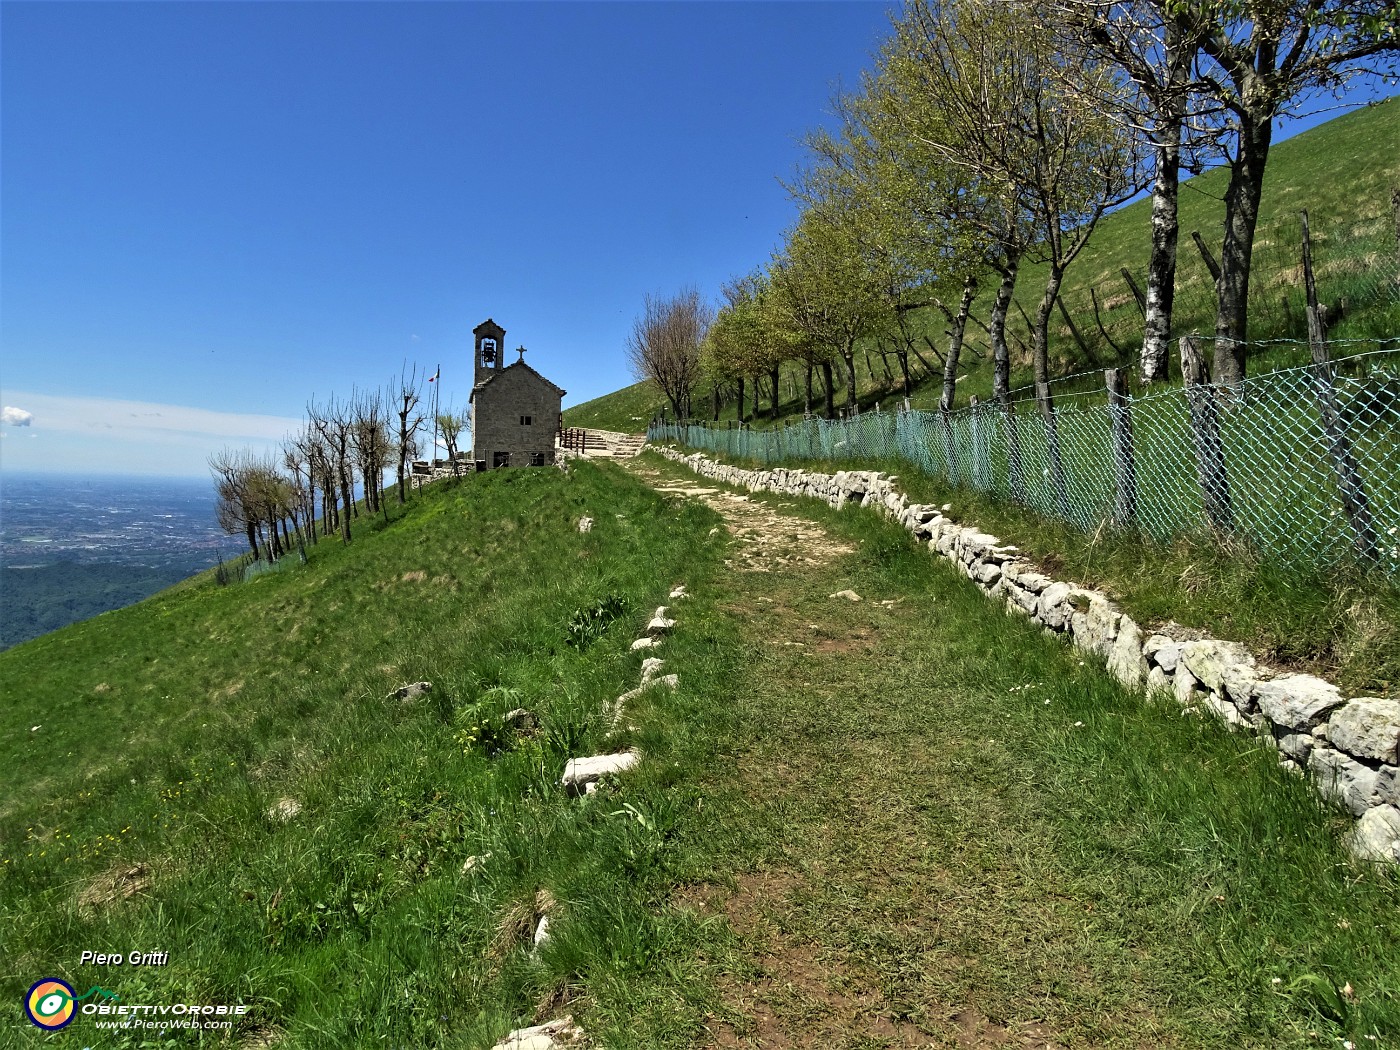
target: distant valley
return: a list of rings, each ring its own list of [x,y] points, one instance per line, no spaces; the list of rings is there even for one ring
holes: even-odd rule
[[[81,477],[6,473],[0,479],[0,648],[6,648],[75,622],[137,601],[240,552],[238,538],[225,536],[215,522],[213,485],[207,480],[140,477]]]

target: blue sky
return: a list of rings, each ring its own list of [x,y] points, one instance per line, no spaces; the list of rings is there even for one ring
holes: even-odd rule
[[[464,3],[34,4],[0,4],[3,74],[0,372],[4,404],[33,415],[28,427],[3,426],[0,462],[6,468],[203,474],[207,453],[226,444],[258,446],[295,425],[309,396],[385,384],[405,363],[442,368],[443,400],[466,404],[473,326],[491,315],[573,404],[630,383],[621,347],[644,295],[693,283],[713,293],[724,278],[763,262],[795,214],[776,178],[792,171],[801,133],[821,121],[836,82],[854,85],[888,24],[883,3]]]
[[[628,384],[623,342],[644,297],[694,284],[713,296],[724,279],[765,261],[796,213],[778,182],[800,159],[799,136],[823,120],[835,85],[855,86],[888,27],[887,3],[2,3],[0,7],[0,393],[5,407],[0,468],[203,475],[208,454],[224,446],[263,448],[297,425],[308,398],[383,385],[405,365],[442,369],[442,401],[464,406],[470,387],[470,330],[489,315],[506,328],[508,345],[569,392],[566,407]]]

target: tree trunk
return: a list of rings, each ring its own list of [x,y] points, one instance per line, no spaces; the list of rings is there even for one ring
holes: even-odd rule
[[[1002,276],[990,314],[988,328],[992,344],[994,364],[994,396],[998,398],[1009,394],[1010,363],[1006,335],[1007,314],[1017,278],[1019,259],[1008,258],[1000,269]]]
[[[245,521],[245,531],[248,542],[255,561],[260,559],[260,551],[258,543],[256,524],[253,520]]]
[[[836,418],[833,369],[831,361],[827,359],[821,362],[821,370],[825,395],[825,418],[832,420]]]
[[[737,379],[737,420],[742,423],[745,417],[745,381],[743,377]]]
[[[1049,264],[1049,274],[1042,299],[1038,307],[1032,335],[1032,341],[1034,380],[1037,384],[1049,384],[1048,365],[1048,323],[1063,280],[1064,267],[1056,265],[1052,260]]]
[[[712,395],[713,421],[718,422],[721,409],[721,403],[720,388],[717,382],[712,389]]]
[[[1231,166],[1231,179],[1226,194],[1225,230],[1221,253],[1221,273],[1217,285],[1218,306],[1213,376],[1216,384],[1229,385],[1240,383],[1246,376],[1248,295],[1253,246],[1266,163],[1272,137],[1272,120],[1241,115],[1237,154]]]
[[[969,277],[965,282],[958,313],[953,320],[948,354],[944,364],[943,389],[940,405],[945,411],[951,411],[955,402],[958,364],[966,326],[977,287],[975,278]]]
[[[1141,358],[1141,377],[1144,384],[1167,381],[1168,373],[1178,238],[1178,205],[1180,150],[1184,101],[1178,96],[1159,107],[1151,213],[1151,248],[1146,279],[1146,299],[1143,344]]]
[[[752,416],[754,424],[759,424],[761,417],[761,404],[760,399],[761,395],[759,377],[754,375],[751,383],[752,391]]]
[[[810,417],[811,413],[813,380],[814,364],[810,361],[806,362],[805,381],[804,412],[804,417]]]
[[[842,358],[845,365],[847,386],[847,410],[850,415],[854,415],[858,412],[856,367],[854,353],[853,341],[842,351]]]
[[[776,422],[779,417],[780,371],[779,367],[774,367],[771,371],[770,376],[772,384],[772,419]]]
[[[353,504],[352,486],[346,474],[341,472],[341,495],[344,511],[341,516],[343,541],[348,544],[351,540],[351,523]]]

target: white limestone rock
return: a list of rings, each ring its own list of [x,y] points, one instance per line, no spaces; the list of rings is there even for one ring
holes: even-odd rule
[[[1180,664],[1172,677],[1174,694],[1178,703],[1183,707],[1191,707],[1195,702],[1196,696],[1201,692],[1200,683],[1184,664]]]
[[[1204,708],[1218,717],[1231,728],[1237,728],[1249,726],[1249,721],[1242,715],[1234,704],[1218,692],[1212,691],[1201,701]]]
[[[647,625],[647,633],[654,635],[667,632],[675,625],[676,621],[666,615],[669,607],[661,606],[656,609],[653,617]]]
[[[1400,701],[1375,698],[1356,698],[1333,711],[1328,722],[1328,736],[1334,746],[1355,757],[1393,764],[1400,760]]]
[[[635,651],[652,649],[661,647],[662,639],[658,637],[647,636],[635,640],[631,645],[631,650]]]
[[[594,523],[592,518],[584,516],[580,519],[577,526],[578,533],[587,533],[591,531]]]
[[[604,777],[623,773],[635,767],[641,761],[641,754],[634,749],[622,753],[570,759],[567,764],[561,782],[563,787],[575,794],[584,790],[587,785],[598,781]]]
[[[1336,687],[1321,679],[1310,675],[1298,674],[1258,682],[1255,688],[1259,708],[1267,718],[1275,724],[1298,730],[1309,730],[1324,719],[1331,710],[1342,703],[1342,698]]]
[[[1160,667],[1151,666],[1147,672],[1146,681],[1146,689],[1149,694],[1156,696],[1172,693],[1172,679]]]
[[[1355,816],[1360,817],[1369,809],[1381,803],[1378,772],[1340,752],[1330,748],[1314,747],[1308,758],[1308,767],[1315,779],[1318,789],[1324,796],[1340,802]]]
[[[652,657],[644,658],[641,668],[641,684],[644,686],[650,683],[664,665],[665,661],[659,658]]]
[[[401,686],[393,691],[386,699],[403,701],[405,702],[417,699],[431,691],[432,687],[431,682],[421,681]]]
[[[1234,697],[1237,691],[1247,694],[1249,690],[1242,685],[1253,678],[1254,658],[1242,644],[1212,639],[1183,642],[1180,649],[1180,658],[1198,681],[1209,690],[1229,692]]]
[[[985,586],[991,585],[1002,576],[1001,565],[989,560],[974,565],[973,571],[975,579]]]
[[[1362,815],[1347,839],[1348,849],[1357,859],[1368,862],[1400,863],[1400,810],[1393,805],[1385,805],[1372,808]]]
[[[1147,639],[1143,647],[1143,654],[1152,663],[1159,667],[1168,675],[1173,674],[1177,668],[1181,651],[1179,643],[1167,636],[1159,634],[1154,634]]]
[[[1118,633],[1108,657],[1108,669],[1121,683],[1130,688],[1137,688],[1142,685],[1148,670],[1148,663],[1143,655],[1142,634],[1136,622],[1126,616],[1121,616],[1118,625]]]
[[[1316,743],[1311,734],[1295,733],[1283,733],[1274,737],[1280,752],[1299,763],[1306,763],[1311,752]]]
[[[494,1046],[491,1050],[563,1050],[585,1046],[585,1034],[573,1022],[572,1017],[566,1017],[543,1024],[513,1031]]]
[[[1377,786],[1377,793],[1382,802],[1400,808],[1400,768],[1392,765],[1382,765],[1378,771]]]
[[[1058,631],[1066,628],[1072,609],[1067,600],[1074,589],[1068,584],[1057,581],[1048,585],[1039,595],[1038,610],[1038,618],[1047,626]]]

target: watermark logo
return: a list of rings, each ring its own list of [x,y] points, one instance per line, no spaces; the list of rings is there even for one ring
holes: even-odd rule
[[[26,1015],[33,1024],[45,1030],[58,1030],[70,1024],[76,1015],[76,993],[72,986],[62,980],[54,978],[45,978],[35,983],[28,992],[25,1001]]]
[[[77,1012],[76,1004],[97,994],[102,999],[120,1002],[120,997],[105,989],[95,985],[81,996],[76,995],[74,988],[65,981],[55,978],[44,978],[32,985],[25,999],[26,1016],[35,1025],[46,1030],[62,1029],[73,1021]]]

